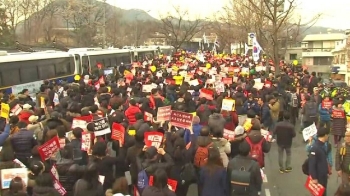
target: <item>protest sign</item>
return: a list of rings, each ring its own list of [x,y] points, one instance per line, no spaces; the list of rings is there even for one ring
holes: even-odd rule
[[[171,106],[165,106],[163,107],[159,107],[157,113],[157,121],[161,122],[168,121],[170,118],[171,110]]]
[[[1,185],[2,189],[7,189],[10,187],[10,183],[12,179],[16,177],[20,177],[24,182],[27,186],[28,180],[28,172],[27,168],[15,168],[11,169],[2,169],[1,172]]]
[[[145,132],[144,135],[144,141],[146,146],[148,147],[153,146],[157,148],[159,148],[163,140],[164,135],[162,134],[164,133],[156,132]]]
[[[95,120],[93,121],[94,125],[94,132],[95,136],[99,136],[104,135],[112,132],[111,131],[111,130],[109,126],[108,120],[105,116],[104,118],[99,118],[101,119]]]
[[[170,121],[173,126],[184,128],[190,128],[192,126],[193,114],[189,113],[188,113],[177,111],[172,110],[171,113],[170,117]]]
[[[111,138],[114,140],[118,141],[122,144],[124,144],[125,133],[125,129],[122,125],[117,123],[113,123],[112,126],[112,133]]]
[[[38,147],[38,149],[41,159],[44,161],[48,159],[55,153],[59,150],[60,146],[59,142],[59,138],[56,136],[42,145]]]
[[[312,194],[310,195],[317,196],[322,196],[325,190],[325,189],[322,185],[318,183],[316,184],[312,182],[312,178],[309,176],[308,176],[306,181],[305,184],[306,189]]]
[[[302,133],[303,135],[304,141],[307,141],[310,137],[314,136],[317,132],[317,129],[315,123],[313,123],[313,124],[303,129]]]

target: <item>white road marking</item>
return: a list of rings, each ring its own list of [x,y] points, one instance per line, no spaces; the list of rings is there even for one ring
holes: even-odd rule
[[[269,189],[265,189],[265,196],[271,196],[270,190]]]
[[[267,175],[265,173],[263,180],[264,183],[267,183],[268,182]]]

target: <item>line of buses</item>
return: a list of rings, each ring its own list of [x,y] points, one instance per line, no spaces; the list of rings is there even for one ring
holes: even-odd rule
[[[28,53],[24,52],[14,53],[8,53],[5,51],[0,51],[0,90],[8,94],[17,94],[24,89],[28,89],[32,93],[37,92],[44,80],[56,81],[57,82],[64,80],[69,82],[73,81],[74,75],[78,74],[82,75],[84,70],[91,70],[92,74],[98,69],[97,65],[101,65],[105,68],[118,66],[122,64],[129,64],[135,61],[146,59],[153,59],[154,56],[162,54],[166,55],[170,55],[174,52],[174,48],[171,46],[149,46],[147,47],[130,48],[118,49],[86,48],[77,48],[71,49],[67,52],[55,51],[47,51]]]

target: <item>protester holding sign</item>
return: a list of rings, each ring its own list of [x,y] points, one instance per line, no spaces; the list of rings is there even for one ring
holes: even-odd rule
[[[341,103],[336,103],[336,104],[332,111],[332,117],[333,119],[332,124],[332,128],[331,132],[333,136],[334,134],[334,144],[336,148],[338,146],[338,144],[344,136],[346,129],[347,122],[345,112]]]

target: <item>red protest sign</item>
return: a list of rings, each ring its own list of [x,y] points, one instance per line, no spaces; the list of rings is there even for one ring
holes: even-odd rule
[[[342,110],[333,110],[332,113],[332,117],[335,118],[345,118],[345,112]]]
[[[332,108],[332,101],[322,101],[322,108],[327,108],[328,109]]]
[[[235,132],[227,129],[224,129],[223,136],[223,137],[229,141],[230,141],[234,140],[235,136]]]
[[[171,106],[165,106],[163,107],[159,107],[157,113],[157,121],[166,121],[170,120]]]
[[[174,126],[184,128],[190,128],[192,126],[193,114],[189,113],[188,113],[177,111],[172,110],[171,112],[170,119],[171,125]]]
[[[206,89],[202,89],[201,88],[199,97],[202,98],[202,97],[207,99],[208,100],[213,100],[213,92],[210,90]]]
[[[87,115],[89,116],[85,116],[77,117],[73,118],[71,129],[77,128],[78,127],[84,129],[82,130],[87,130],[87,124],[93,120],[93,116],[91,115]]]
[[[316,184],[312,183],[312,181],[311,176],[308,176],[308,177],[305,184],[306,189],[314,196],[322,196],[325,190],[325,188],[320,184]]]
[[[51,175],[53,176],[55,180],[59,180],[59,175],[57,170],[56,165],[53,165],[50,171]]]
[[[82,143],[81,146],[81,150],[84,151],[89,152],[91,148],[92,140],[92,138],[91,133],[87,132],[83,132],[82,135],[82,140],[81,138]]]
[[[233,82],[232,78],[223,78],[222,81],[224,84],[232,84]]]
[[[162,134],[164,133],[156,132],[145,132],[144,135],[144,141],[146,146],[148,147],[153,146],[157,148],[159,148],[163,140],[164,135]]]
[[[59,192],[61,196],[65,196],[67,192],[66,191],[59,181],[60,180],[55,179],[54,182],[54,188]]]
[[[44,161],[50,158],[53,154],[59,150],[60,146],[59,142],[59,138],[56,136],[42,145],[38,147],[38,151],[42,160]]]
[[[168,187],[171,191],[175,192],[177,187],[177,182],[176,180],[168,179],[167,181]],[[153,186],[154,177],[152,176],[150,176],[149,183],[150,186]]]
[[[151,122],[152,124],[153,120],[153,115],[151,113],[145,112],[144,113],[144,121],[149,122]]]
[[[125,130],[124,126],[121,125],[117,123],[113,123],[112,126],[112,132],[111,137],[113,140],[117,140],[118,141],[122,144],[124,144]]]

